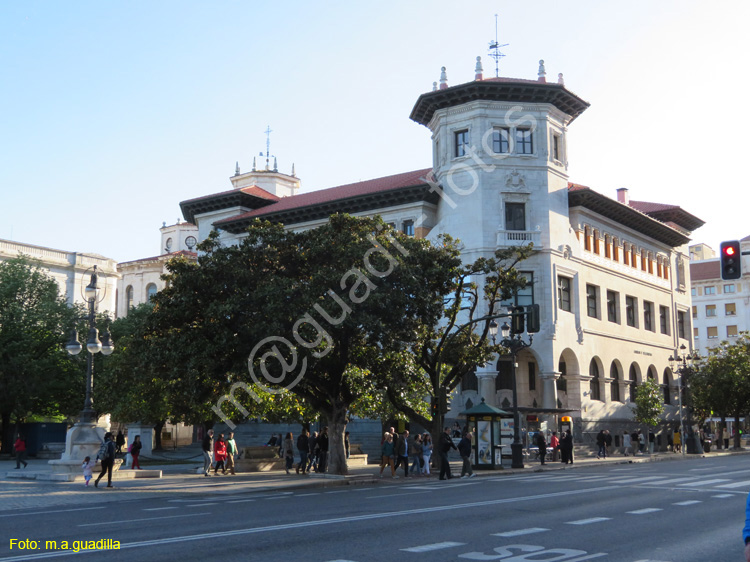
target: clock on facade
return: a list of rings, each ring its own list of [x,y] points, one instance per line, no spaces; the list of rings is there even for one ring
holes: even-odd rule
[[[189,250],[191,250],[196,246],[197,242],[196,238],[194,236],[190,236],[186,238],[185,242]]]

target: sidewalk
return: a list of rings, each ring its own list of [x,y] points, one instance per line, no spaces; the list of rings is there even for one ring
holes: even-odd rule
[[[159,497],[182,498],[200,494],[232,495],[252,493],[275,494],[288,494],[297,489],[369,484],[398,485],[406,482],[412,485],[427,483],[440,486],[437,476],[403,478],[403,471],[399,470],[400,479],[378,478],[379,466],[373,465],[352,468],[347,476],[313,474],[306,476],[294,474],[286,475],[284,471],[245,473],[229,476],[218,475],[207,478],[197,472],[202,466],[202,458],[191,457],[189,449],[163,453],[143,465],[145,469],[162,471],[162,478],[113,479],[114,488],[93,488],[93,481],[88,488],[81,482],[59,482],[20,478],[28,473],[51,473],[52,467],[44,460],[30,459],[27,469],[15,470],[15,460],[0,461],[0,511],[19,509],[48,509],[57,506],[63,511],[66,505],[78,507],[106,502],[133,501]],[[496,477],[504,475],[580,469],[605,464],[641,463],[743,454],[750,454],[749,450],[712,452],[699,455],[685,455],[670,453],[656,453],[652,455],[618,456],[601,459],[594,457],[578,457],[571,466],[549,461],[543,466],[537,461],[531,461],[523,469],[475,470],[477,477]],[[451,461],[451,467],[454,477],[460,475],[461,461]]]

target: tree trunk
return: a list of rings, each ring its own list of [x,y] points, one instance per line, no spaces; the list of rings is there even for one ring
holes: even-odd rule
[[[0,452],[4,454],[10,454],[13,443],[13,434],[10,422],[10,413],[3,412],[0,416],[2,423],[2,433],[0,434],[2,439],[2,444]]]
[[[740,430],[740,413],[736,411],[735,415],[734,432],[734,449],[741,449]]]
[[[433,450],[431,458],[431,462],[433,462],[435,466],[435,470],[438,474],[442,464],[439,452],[439,444],[441,436],[444,430],[443,423],[443,415],[436,415],[432,421],[428,428],[432,439],[433,446]]]
[[[329,473],[340,475],[344,475],[348,474],[348,465],[345,453],[344,439],[344,435],[347,425],[346,408],[335,408],[327,413],[329,445],[327,464]]]
[[[163,420],[159,422],[154,426],[154,450],[162,450],[162,440],[161,438],[162,434],[162,430],[164,427],[166,422]]]

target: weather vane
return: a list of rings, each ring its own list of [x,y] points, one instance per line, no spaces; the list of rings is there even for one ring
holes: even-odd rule
[[[498,43],[498,16],[499,15],[495,14],[495,40],[489,43],[489,56],[495,60],[496,66],[496,77],[499,77],[499,60],[505,56],[500,50],[500,49],[509,45],[510,44],[502,44],[502,45]]]

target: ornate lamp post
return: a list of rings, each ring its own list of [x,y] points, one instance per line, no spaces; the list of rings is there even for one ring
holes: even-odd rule
[[[94,354],[100,352],[104,355],[110,355],[114,350],[114,345],[107,329],[102,335],[100,340],[97,327],[96,314],[97,297],[99,292],[97,271],[95,266],[91,276],[89,285],[85,287],[84,294],[89,307],[87,316],[80,318],[88,320],[89,332],[86,346],[88,353],[87,362],[86,386],[84,407],[79,416],[79,421],[85,423],[91,423],[96,421],[96,415],[93,408],[92,393],[94,370]],[[69,354],[76,355],[82,350],[82,345],[78,340],[77,330],[73,329],[70,340],[66,343],[65,347]]]
[[[514,422],[513,437],[513,443],[511,444],[512,458],[511,468],[524,468],[523,459],[523,445],[520,439],[520,417],[518,407],[516,369],[517,365],[516,361],[517,355],[520,351],[532,345],[533,339],[532,334],[529,334],[529,341],[528,343],[521,339],[521,333],[511,333],[511,328],[507,323],[503,323],[501,329],[502,339],[499,344],[510,351],[511,357],[512,389]],[[490,323],[489,330],[494,343],[498,328],[497,324],[494,320]]]
[[[681,400],[683,386],[685,390],[685,402],[687,422],[687,428],[686,445],[685,449],[688,454],[700,454],[701,452],[699,440],[693,429],[690,400],[689,395],[689,377],[692,372],[694,364],[701,359],[697,351],[688,354],[686,346],[682,344],[679,349],[679,354],[676,349],[675,354],[669,357],[670,368],[680,376],[679,395]]]

